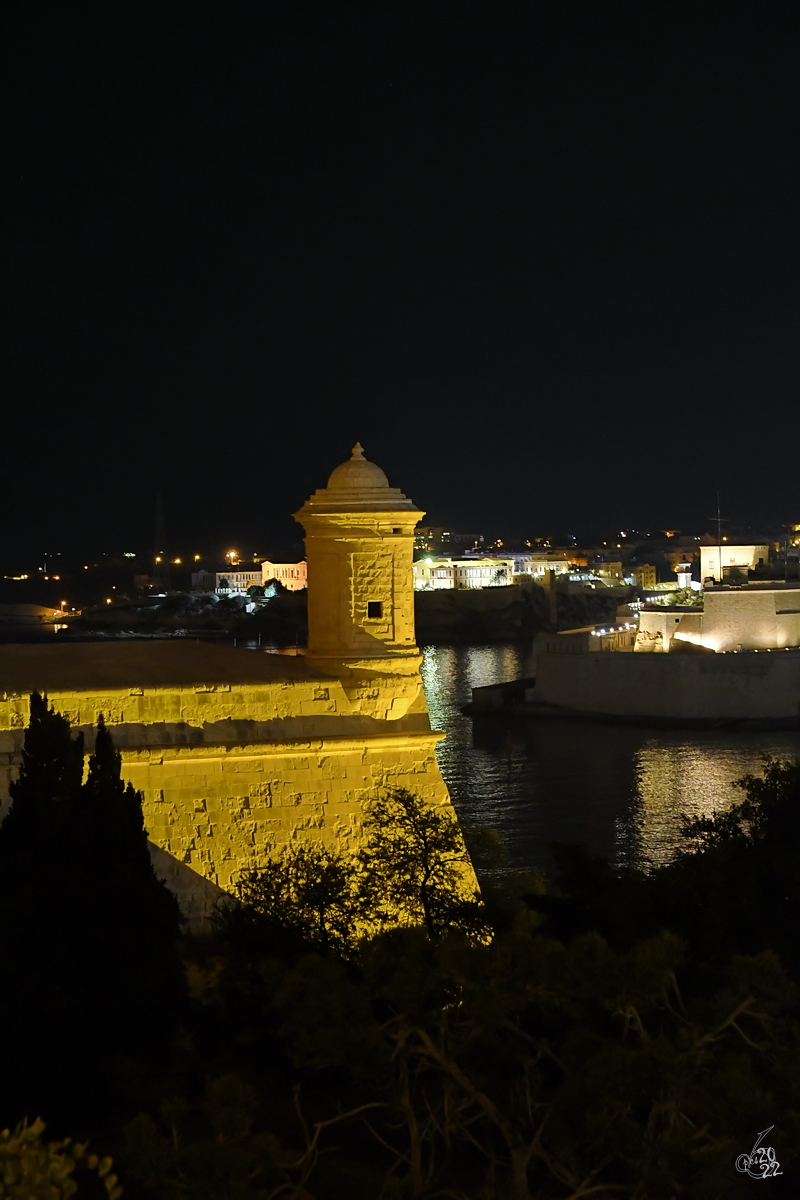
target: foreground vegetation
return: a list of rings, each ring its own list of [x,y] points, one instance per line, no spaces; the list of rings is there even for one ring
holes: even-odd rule
[[[687,854],[651,875],[618,872],[572,847],[555,848],[561,874],[545,889],[540,878],[504,872],[498,840],[485,831],[467,834],[483,886],[483,904],[469,892],[465,847],[458,827],[402,790],[376,797],[367,810],[365,846],[355,860],[308,846],[273,855],[241,879],[238,896],[204,938],[182,938],[176,906],[149,866],[139,796],[121,783],[119,758],[102,723],[86,784],[77,768],[83,752],[65,721],[34,695],[23,764],[10,815],[0,830],[0,995],[7,1059],[0,1100],[3,1124],[30,1123],[0,1146],[26,1189],[1,1194],[55,1198],[70,1195],[232,1200],[445,1197],[466,1200],[565,1200],[569,1197],[736,1197],[751,1183],[733,1164],[768,1125],[783,1175],[763,1187],[791,1186],[798,1131],[800,949],[793,929],[800,896],[800,763],[767,763],[763,776],[742,781],[742,803],[728,814],[687,828]]]

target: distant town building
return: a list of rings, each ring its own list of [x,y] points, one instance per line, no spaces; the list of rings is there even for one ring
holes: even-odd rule
[[[484,537],[476,533],[460,533],[450,529],[430,525],[419,528],[415,535],[414,548],[416,552],[425,552],[438,555],[445,555],[450,551],[464,552],[465,550],[478,548],[484,543]]]
[[[262,586],[263,577],[260,565],[255,569],[244,570],[231,568],[215,574],[215,591],[225,594],[234,593],[246,593],[251,586]]]
[[[655,588],[657,583],[657,572],[654,565],[645,563],[633,567],[631,573],[635,584],[638,588],[643,589]]]
[[[750,570],[760,565],[766,565],[769,561],[769,544],[751,545],[732,545],[724,542],[719,545],[700,547],[701,564],[700,569],[700,578],[704,585],[708,579],[720,584],[730,575],[747,577]]]
[[[618,588],[623,589],[627,586],[623,580],[618,580],[610,576],[602,576],[591,571],[583,570],[579,571],[571,571],[565,576],[563,581],[567,583],[567,594],[577,594],[599,590]]]
[[[191,588],[193,592],[210,592],[215,590],[216,584],[216,576],[214,572],[204,569],[191,573]]]
[[[590,565],[595,574],[604,579],[610,580],[616,583],[621,583],[623,580],[623,565],[621,560],[612,560],[600,558],[596,558]]]
[[[464,589],[508,585],[512,583],[515,572],[513,559],[509,558],[452,559],[446,558],[430,558],[413,562],[414,590]]]
[[[569,572],[571,565],[564,554],[558,553],[534,552],[521,553],[509,552],[508,556],[514,563],[515,574],[522,575],[528,575],[536,580],[543,581],[549,572],[559,575]]]
[[[307,564],[305,560],[295,563],[273,563],[265,559],[261,564],[261,582],[264,587],[273,580],[277,580],[288,590],[295,591],[304,589],[307,585]]]
[[[569,572],[572,564],[563,551],[546,552],[525,550],[527,551],[508,551],[499,557],[500,561],[511,561],[515,575],[528,575],[535,578],[543,578],[551,571],[558,575]],[[488,560],[491,556],[486,551],[473,550],[464,552],[463,558],[465,561],[470,559],[480,561]]]
[[[441,559],[426,559],[413,562],[413,581],[415,590],[446,590],[455,588],[455,569],[451,560]]]
[[[295,563],[274,563],[269,560],[264,560],[245,569],[239,564],[218,572],[203,570],[192,573],[192,591],[214,591],[224,595],[245,594],[251,586],[265,587],[273,581],[277,580],[288,590],[301,590],[307,586],[307,564],[305,560]]]

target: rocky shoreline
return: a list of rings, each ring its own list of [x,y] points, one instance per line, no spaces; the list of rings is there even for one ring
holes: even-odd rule
[[[79,617],[67,621],[64,633],[67,637],[92,634],[139,636],[231,636],[262,639],[281,645],[306,645],[307,635],[307,593],[282,591],[247,614],[244,598],[174,593],[157,602],[126,602],[86,611]],[[415,615],[418,644],[480,644],[493,641],[526,640],[551,627],[548,592],[534,583],[472,590],[446,590],[415,593]],[[620,597],[614,593],[594,592],[579,594],[556,593],[557,626],[562,630],[613,620]]]

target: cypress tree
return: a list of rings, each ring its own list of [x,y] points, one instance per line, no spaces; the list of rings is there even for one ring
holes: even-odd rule
[[[98,721],[96,740],[79,806],[75,834],[80,841],[75,860],[83,859],[83,878],[86,882],[84,922],[96,948],[97,994],[106,993],[106,1017],[117,1028],[109,1029],[114,1046],[131,1050],[162,1042],[171,1033],[183,988],[183,972],[177,949],[180,926],[180,911],[175,897],[153,871],[144,823],[141,794],[121,778],[122,760],[101,714]]]
[[[72,738],[69,721],[50,706],[46,698],[35,691],[30,698],[30,720],[25,732],[21,766],[18,778],[11,782],[9,789],[12,806],[0,829],[0,870],[11,865],[30,840],[63,827],[80,791],[83,773],[84,745],[82,733]],[[12,848],[5,852],[9,842]]]
[[[53,710],[46,698],[35,692],[30,698],[30,721],[25,733],[19,777],[10,783],[11,807],[0,828],[0,1009],[7,1020],[14,1019],[24,1026],[27,1014],[34,1013],[42,1001],[40,971],[43,944],[50,938],[49,958],[54,959],[62,942],[56,931],[63,908],[62,868],[66,835],[72,826],[81,791],[83,768],[83,736],[72,737],[68,720]],[[58,970],[52,962],[52,986],[57,989]]]
[[[18,778],[11,785],[12,808],[0,829],[0,1024],[7,1049],[4,1064],[5,1087],[0,1098],[0,1121],[16,1122],[24,1112],[58,1113],[62,1103],[72,1115],[80,1109],[80,1092],[100,1103],[107,1090],[109,1068],[117,1052],[134,1053],[163,1046],[174,1030],[183,992],[183,975],[177,947],[180,913],[175,899],[153,872],[139,793],[121,779],[121,757],[101,716],[87,779],[83,784],[83,737],[71,735],[69,722],[34,692]]]

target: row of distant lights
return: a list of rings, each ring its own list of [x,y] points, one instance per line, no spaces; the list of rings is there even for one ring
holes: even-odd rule
[[[230,560],[231,564],[239,561],[239,555],[237,551],[233,550],[226,553],[225,558]],[[175,565],[181,565],[183,560],[178,557],[170,561]],[[192,557],[194,562],[200,561],[202,556],[197,554]],[[161,556],[156,556],[155,562],[160,563],[163,561]],[[136,557],[131,553],[126,553],[123,557]]]
[[[29,574],[21,574],[23,575],[11,576],[5,576],[4,578],[18,581],[25,580],[29,578]],[[49,580],[51,579],[56,580],[60,580],[60,575],[54,575],[50,576],[48,575],[44,575],[44,579]]]
[[[172,564],[179,565],[184,561],[179,557],[171,560]],[[160,563],[163,561],[162,556],[155,556],[155,562]],[[200,561],[201,557],[200,555],[194,555],[194,561],[196,562]],[[134,557],[136,556],[127,552],[123,557]]]
[[[592,636],[602,636],[604,635],[632,629],[636,626],[629,623],[627,623],[618,627],[613,627],[608,629],[594,630],[592,632]]]
[[[239,557],[238,552],[232,550],[224,556],[232,562],[237,561]],[[19,581],[28,579],[30,575],[25,574],[17,576],[5,576],[8,578]],[[122,557],[131,558],[136,557],[135,552],[124,552]],[[60,610],[63,612],[68,602],[65,600],[60,601]],[[172,560],[173,565],[180,565],[183,561],[179,557]],[[45,579],[61,580],[59,575],[49,576],[45,575]],[[156,556],[155,563],[162,563],[162,556]],[[194,561],[197,562],[201,560],[201,555],[194,555]],[[113,603],[113,598],[107,598],[105,602],[109,605]],[[84,570],[89,570],[88,565],[84,565]]]

